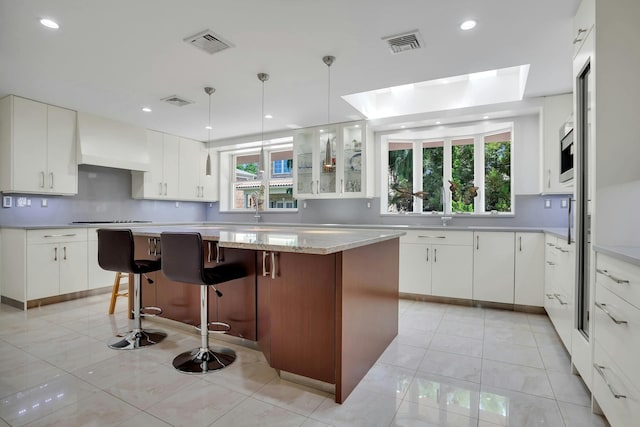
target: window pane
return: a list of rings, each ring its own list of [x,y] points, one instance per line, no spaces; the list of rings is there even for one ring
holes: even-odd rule
[[[500,134],[487,136],[484,140],[485,174],[485,211],[511,212],[511,160],[510,156],[511,132],[505,132]]]
[[[468,138],[466,139],[452,140],[452,179],[450,185],[452,204],[452,212],[474,212],[474,204],[477,193],[477,187],[474,186],[474,138]]]
[[[269,153],[271,164],[271,168],[269,184],[268,205],[269,209],[274,209],[293,208],[297,207],[297,203],[293,197],[293,176],[292,172],[293,162],[293,150],[287,150],[285,151],[275,151]]]
[[[435,142],[426,142],[422,144],[422,162],[423,184],[423,206],[422,208],[423,212],[430,211],[434,211],[443,212],[443,169],[444,141],[437,141]]]
[[[258,168],[259,154],[250,154],[248,155],[237,155],[234,160],[235,164],[234,191],[233,209],[238,209],[253,208],[250,198],[251,194],[259,190],[261,183],[258,179]]]
[[[413,198],[411,194],[413,191],[413,152],[411,143],[396,143],[390,142],[388,154],[389,179],[388,194],[388,212],[413,212]]]

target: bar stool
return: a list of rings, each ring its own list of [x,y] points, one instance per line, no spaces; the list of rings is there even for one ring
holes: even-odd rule
[[[134,349],[155,344],[163,340],[168,335],[162,331],[149,329],[142,330],[141,317],[158,315],[163,311],[156,307],[148,307],[149,312],[145,313],[141,305],[141,275],[160,270],[161,264],[159,260],[135,260],[134,255],[134,243],[133,234],[130,229],[98,229],[98,264],[105,270],[123,273],[130,273],[134,275],[134,283],[133,314],[134,328],[123,337],[119,337],[108,345],[113,349]],[[149,284],[153,282],[147,277]]]
[[[200,285],[200,299],[201,321],[199,329],[201,338],[201,347],[181,353],[173,361],[173,367],[182,372],[196,374],[221,369],[232,363],[236,358],[235,352],[229,348],[209,347],[209,333],[224,333],[231,328],[228,324],[221,322],[208,322],[208,287],[212,287],[218,297],[222,297],[222,293],[214,285],[247,276],[243,266],[239,264],[222,264],[212,268],[204,268],[204,251],[202,238],[199,233],[180,233],[166,232],[161,234],[162,253],[162,272],[170,280],[189,284]],[[220,331],[209,331],[210,324],[227,329]]]
[[[128,291],[120,292],[120,286],[123,279],[128,279],[128,274],[124,275],[122,272],[117,272],[115,275],[114,283],[113,283],[111,296],[108,314],[112,315],[115,312],[115,308],[117,297],[128,297]],[[131,312],[132,310],[131,304],[129,302],[128,307],[128,312]]]

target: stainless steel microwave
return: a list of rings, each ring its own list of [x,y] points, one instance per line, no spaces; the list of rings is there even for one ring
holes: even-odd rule
[[[574,178],[574,133],[572,129],[562,137],[560,143],[560,167],[559,182],[567,182]]]

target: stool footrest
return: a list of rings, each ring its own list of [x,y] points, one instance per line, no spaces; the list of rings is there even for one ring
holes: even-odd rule
[[[230,331],[231,328],[229,324],[222,322],[209,322],[207,325],[207,332],[210,334],[224,334]],[[212,330],[208,328],[211,327],[211,326],[224,328],[222,329],[216,329]],[[194,326],[196,330],[201,331],[201,325],[196,325],[198,326]]]
[[[162,314],[164,312],[161,308],[153,306],[150,306],[146,307],[142,307],[140,310],[140,316],[143,317],[154,317]]]

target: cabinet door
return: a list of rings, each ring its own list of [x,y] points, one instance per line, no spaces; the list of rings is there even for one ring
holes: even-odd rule
[[[573,189],[573,181],[561,183],[559,178],[560,170],[560,129],[570,117],[573,111],[573,99],[571,94],[544,97],[543,111],[542,115],[543,125],[543,167],[541,172],[542,184],[542,193],[549,194],[553,193],[566,194],[572,193]]]
[[[335,195],[338,193],[337,161],[338,151],[338,131],[336,127],[327,127],[320,128],[316,138],[316,147],[319,153],[319,158],[316,159],[316,166],[319,172],[317,185],[317,193],[320,195]]]
[[[12,191],[18,191],[42,193],[47,191],[46,185],[47,163],[47,105],[37,102],[17,97],[13,97],[13,180]]]
[[[473,281],[473,300],[496,302],[514,304],[514,232],[475,232],[474,236]]]
[[[60,251],[57,244],[40,244],[38,245],[28,245],[27,250],[27,300],[30,300],[47,297],[54,296],[59,294],[59,265]]]
[[[179,198],[180,191],[179,184],[180,176],[179,169],[180,165],[179,161],[180,155],[180,147],[179,138],[176,136],[167,134],[163,134],[163,155],[162,159],[163,179],[163,197],[174,200]],[[197,165],[190,166],[195,169]]]
[[[83,242],[67,242],[58,244],[59,252],[58,256],[60,267],[60,286],[59,293],[62,294],[86,290],[88,289],[87,260],[87,241]]]
[[[88,241],[87,258],[87,273],[88,279],[87,288],[90,289],[100,288],[110,286],[113,284],[115,277],[115,272],[104,270],[99,266],[97,259],[97,250],[98,244],[97,239],[91,240]]]
[[[163,133],[147,129],[146,136],[147,149],[150,157],[149,171],[143,173],[143,198],[162,198],[164,194],[163,161]],[[143,172],[134,172],[138,174]]]
[[[411,244],[401,243],[399,251],[399,292],[426,295],[431,295],[431,264],[429,258],[429,253],[431,249],[429,245]]]
[[[316,178],[313,172],[315,162],[314,149],[314,136],[315,132],[312,129],[296,132],[294,149],[295,153],[294,158],[294,169],[296,174],[295,178],[296,184],[294,187],[295,193],[295,197],[301,197],[306,198],[316,193]]]
[[[446,297],[472,299],[473,269],[473,251],[472,246],[432,245],[433,257],[430,256],[432,267],[431,275],[432,279],[431,289],[434,296],[442,296]]]
[[[60,194],[77,194],[77,183],[78,175],[76,145],[76,112],[71,110],[52,106],[47,106],[47,170],[46,185],[49,192]]]
[[[200,178],[200,184],[202,188],[201,197],[203,200],[209,202],[218,201],[218,176],[220,172],[219,169],[219,155],[217,151],[209,150],[203,148],[200,155],[201,163],[200,171],[202,171]],[[212,174],[209,176],[206,175],[206,165],[208,156],[210,156]]]
[[[180,138],[179,171],[179,198],[185,200],[200,200],[200,173],[205,173],[199,170],[201,162],[200,158],[201,143],[194,141]]]
[[[515,233],[515,289],[514,300],[515,304],[543,307],[543,298],[545,278],[544,257],[544,234],[540,233]]]
[[[363,191],[363,170],[364,164],[363,151],[364,133],[363,124],[355,124],[351,125],[346,125],[341,127],[341,149],[339,158],[337,159],[340,175],[339,191],[341,195],[347,197],[354,197],[361,196]]]

